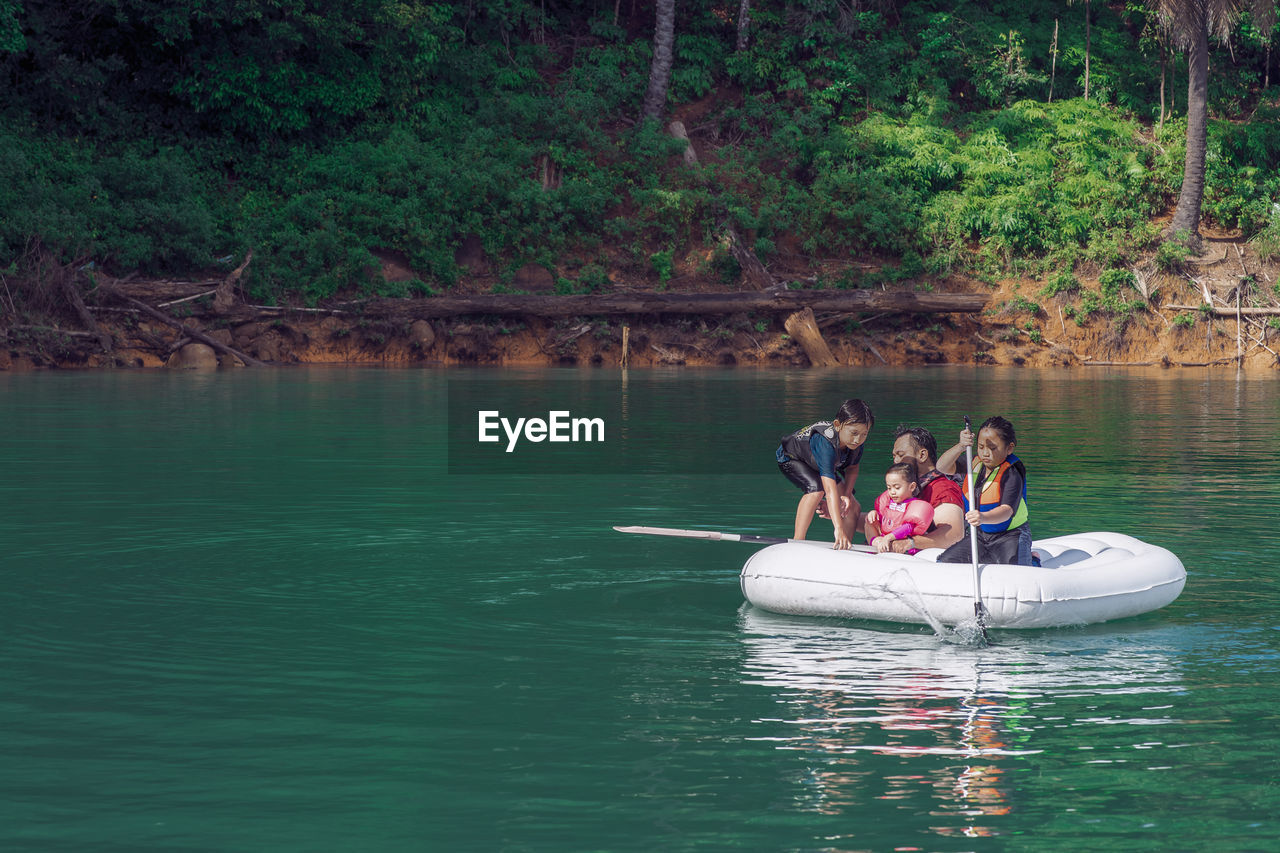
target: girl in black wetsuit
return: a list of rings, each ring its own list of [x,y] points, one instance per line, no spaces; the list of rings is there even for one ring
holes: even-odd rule
[[[806,426],[782,438],[775,455],[781,472],[804,493],[797,506],[793,539],[804,540],[814,512],[825,498],[835,533],[835,548],[847,550],[859,516],[859,506],[853,494],[863,447],[875,420],[870,407],[858,398],[844,401],[835,418]]]

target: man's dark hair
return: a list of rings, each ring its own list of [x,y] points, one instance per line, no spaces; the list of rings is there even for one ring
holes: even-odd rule
[[[916,448],[926,450],[929,462],[937,464],[937,441],[928,429],[921,427],[910,427],[906,425],[898,425],[893,434],[894,441],[905,435],[909,437]]]

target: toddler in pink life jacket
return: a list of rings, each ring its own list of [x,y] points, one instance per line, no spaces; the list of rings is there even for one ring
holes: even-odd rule
[[[893,541],[927,533],[933,521],[933,506],[927,501],[919,498],[918,469],[914,460],[908,459],[890,466],[885,475],[886,490],[877,497],[873,511],[868,516],[869,531],[875,534],[869,543],[880,553],[889,551]],[[905,552],[912,555],[918,551],[911,547]]]

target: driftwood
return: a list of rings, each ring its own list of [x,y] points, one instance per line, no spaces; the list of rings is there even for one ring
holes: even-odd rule
[[[243,262],[229,274],[216,288],[213,306],[215,313],[224,314],[230,311],[234,304],[234,290],[239,280],[252,260],[253,252],[249,250]]]
[[[188,296],[175,299],[158,304],[156,308],[164,308],[208,297],[217,294],[217,289],[206,291]]]
[[[110,333],[98,326],[84,302],[75,281],[75,276],[70,268],[63,268],[55,272],[59,280],[60,286],[65,299],[76,313],[81,322],[86,328],[98,341],[104,353],[110,354],[113,349],[114,341]],[[76,261],[73,266],[78,267],[83,261]]]
[[[745,280],[753,287],[758,290],[769,290],[776,287],[777,283],[753,251],[745,245],[733,226],[728,226],[726,233],[726,239],[729,251],[738,263]]]
[[[812,308],[807,307],[790,315],[785,322],[785,327],[788,334],[800,344],[813,367],[830,367],[839,366],[839,362],[834,356],[819,331]]]
[[[202,332],[188,326],[177,319],[141,301],[129,296],[118,290],[113,290],[115,295],[141,312],[178,330],[182,335],[205,344],[221,354],[238,358],[245,366],[256,367],[266,367],[265,363],[210,337]]]
[[[90,331],[68,330],[53,326],[44,325],[22,324],[14,324],[7,327],[11,330],[17,330],[43,332],[53,333],[70,337],[74,337],[99,339],[99,333]]]
[[[815,311],[925,313],[979,313],[990,299],[987,295],[962,293],[813,290],[788,291],[682,294],[649,292],[584,295],[496,295],[444,296],[411,300],[377,300],[366,305],[365,315],[375,315],[383,311],[410,315],[417,319],[478,315],[555,317],[672,314],[792,313],[807,307]]]
[[[1221,307],[1216,305],[1208,309],[1208,313],[1218,317],[1257,316],[1280,315],[1280,307],[1242,307],[1238,309],[1231,307]],[[1170,310],[1182,310],[1201,311],[1207,308],[1202,305],[1171,305],[1163,306]]]
[[[1131,362],[1113,361],[1096,361],[1090,360],[1081,362],[1082,366],[1120,366],[1124,367],[1141,366],[1153,366],[1158,363],[1154,361],[1135,361]]]
[[[1136,361],[1132,362],[1110,361],[1096,361],[1090,360],[1082,361],[1081,366],[1109,366],[1128,367],[1161,365],[1167,367],[1203,367],[1229,364],[1236,361],[1235,357],[1220,358],[1212,361],[1196,362],[1187,362],[1173,361],[1166,356],[1160,361]]]

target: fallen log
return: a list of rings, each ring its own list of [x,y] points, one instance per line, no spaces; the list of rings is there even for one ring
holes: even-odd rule
[[[584,295],[494,295],[444,296],[410,300],[375,300],[366,305],[365,314],[393,313],[408,314],[420,319],[474,315],[530,316],[547,317],[672,314],[793,313],[807,307],[816,311],[921,313],[979,313],[989,301],[988,295],[964,293],[806,290],[787,291],[683,294],[646,292]]]

